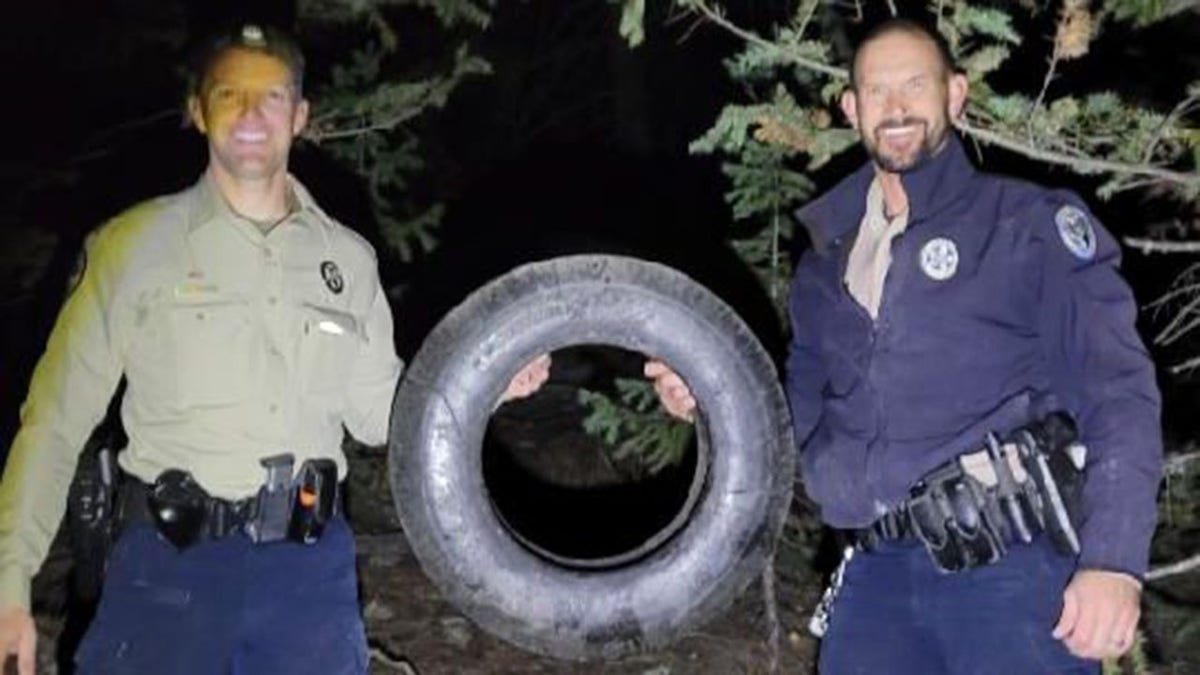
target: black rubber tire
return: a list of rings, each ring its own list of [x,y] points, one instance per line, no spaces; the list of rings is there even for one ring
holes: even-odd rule
[[[449,313],[426,339],[403,378],[393,406],[389,466],[393,497],[407,537],[423,568],[446,598],[483,628],[526,649],[566,659],[610,658],[661,645],[723,611],[760,573],[772,551],[791,500],[795,451],[787,408],[773,364],[752,333],[729,307],[685,275],[661,265],[625,257],[585,255],[558,258],[520,267],[490,282]],[[575,569],[534,554],[511,535],[494,511],[483,479],[481,448],[492,407],[511,377],[535,356],[579,343],[612,345],[665,359],[687,381],[701,409],[701,421],[707,433],[707,471],[690,515],[676,533],[639,559],[608,569]]]

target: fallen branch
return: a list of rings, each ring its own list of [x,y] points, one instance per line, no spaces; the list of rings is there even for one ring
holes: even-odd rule
[[[370,659],[379,663],[393,671],[401,673],[405,675],[418,675],[418,671],[412,666],[410,662],[402,658],[397,659],[392,657],[378,647],[371,647],[369,650]]]
[[[767,643],[769,658],[768,673],[778,673],[779,659],[779,646],[781,630],[781,625],[779,620],[775,580],[775,571],[774,556],[772,556],[762,573],[763,597],[767,627]]]

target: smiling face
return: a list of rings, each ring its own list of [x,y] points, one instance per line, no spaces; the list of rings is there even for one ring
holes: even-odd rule
[[[843,94],[841,105],[851,124],[860,132],[865,147],[879,169],[891,173],[903,173],[919,166],[941,148],[949,134],[950,120],[959,116],[966,98],[967,82],[963,75],[949,72],[936,46],[927,36],[898,30],[880,35],[860,47],[855,62],[853,88]]]
[[[280,179],[286,174],[287,158],[293,138],[303,129],[308,117],[308,105],[295,90],[294,79],[286,64],[270,54],[243,48],[233,48],[224,52],[213,64],[198,93],[189,100],[189,109],[193,122],[208,138],[211,168],[236,181],[256,181]]]

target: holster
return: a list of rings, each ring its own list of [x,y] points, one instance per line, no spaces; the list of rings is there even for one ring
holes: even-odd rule
[[[914,536],[922,542],[938,570],[952,572],[994,563],[1004,556],[1013,543],[1029,544],[1038,533],[1044,531],[1061,553],[1078,556],[1080,548],[1076,529],[1086,451],[1077,441],[1076,427],[1068,415],[1058,411],[1001,437],[990,433],[979,450],[965,454],[934,469],[913,486],[907,499],[871,526],[854,532],[859,547],[869,550],[886,540]]]
[[[255,496],[240,500],[226,500],[210,496],[188,472],[176,469],[165,471],[151,485],[130,479],[121,497],[126,521],[146,520],[153,523],[160,536],[181,550],[201,540],[220,538],[239,531],[257,544],[288,540],[309,544],[319,539],[326,524],[341,512],[341,497],[336,465],[331,459],[306,460],[293,480],[292,472],[293,456],[286,454],[267,458],[262,462],[268,471],[268,478]]]
[[[118,495],[120,473],[116,464],[117,447],[112,434],[103,434],[94,447],[89,447],[81,454],[75,476],[69,488],[67,502],[67,521],[73,559],[73,583],[75,591],[82,600],[89,601],[97,597],[101,588],[108,556],[113,544],[118,527]]]

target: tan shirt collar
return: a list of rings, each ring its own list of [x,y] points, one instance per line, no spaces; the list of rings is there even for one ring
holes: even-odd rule
[[[889,221],[886,216],[883,191],[877,177],[871,183],[866,196],[866,211],[858,229],[858,233],[850,254],[845,274],[845,282],[850,293],[873,319],[877,317],[882,298],[883,286],[891,261],[891,241],[906,229],[908,222],[908,211],[902,213]]]
[[[188,214],[188,233],[213,222],[240,222],[255,228],[254,222],[235,212],[221,194],[210,174],[206,171],[193,189]],[[316,205],[310,193],[293,175],[287,174],[287,196],[289,215],[283,219],[308,227],[321,227],[325,216]]]

